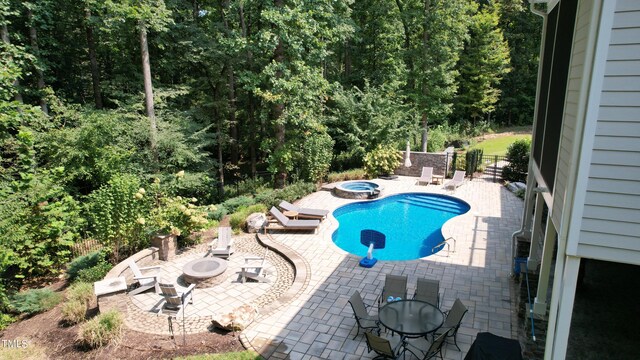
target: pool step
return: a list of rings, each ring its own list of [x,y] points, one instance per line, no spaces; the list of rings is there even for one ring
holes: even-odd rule
[[[466,207],[454,201],[439,197],[408,197],[399,201],[399,202],[413,205],[423,207],[439,210],[457,213],[461,213],[465,211]]]

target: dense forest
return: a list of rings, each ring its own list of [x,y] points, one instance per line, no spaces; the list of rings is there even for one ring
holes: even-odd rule
[[[271,186],[279,189],[294,181],[319,182],[329,172],[361,167],[365,154],[383,144],[403,149],[408,139],[415,150],[441,150],[448,132],[468,133],[495,126],[531,124],[533,116],[541,20],[528,11],[526,0],[135,0],[32,0],[0,0],[0,145],[2,152],[0,171],[0,228],[4,235],[0,257],[1,271],[24,276],[57,264],[51,257],[69,259],[68,245],[103,226],[94,218],[106,202],[105,186],[145,190],[151,184],[172,184],[164,190],[208,205],[225,201],[225,183],[254,178],[258,174],[270,174]],[[24,263],[27,257],[40,259],[38,265]]]

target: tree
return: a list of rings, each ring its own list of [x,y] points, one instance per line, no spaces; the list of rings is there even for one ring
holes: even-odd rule
[[[426,151],[427,145],[428,122],[443,123],[452,110],[453,100],[457,89],[456,78],[458,74],[456,65],[463,47],[464,41],[467,37],[467,26],[471,15],[475,9],[475,5],[465,0],[453,0],[449,1],[441,0],[396,0],[405,29],[405,61],[409,70],[406,92],[408,99],[419,115],[422,131],[422,151]]]
[[[148,37],[147,30],[160,31],[166,31],[168,24],[172,22],[171,13],[165,6],[164,0],[110,0],[106,2],[107,7],[115,18],[123,20],[128,19],[133,20],[136,24],[139,32],[140,50],[142,66],[145,100],[145,110],[148,117],[150,125],[149,138],[152,157],[156,166],[158,162],[157,141],[157,123],[155,115],[152,80],[151,75],[151,68],[149,56]]]
[[[527,2],[520,0],[501,0],[499,9],[501,14],[499,26],[504,32],[505,39],[509,45],[512,71],[506,74],[500,84],[502,96],[500,100],[496,105],[495,120],[500,123],[508,125],[515,124],[531,124],[533,119],[536,91],[542,19],[529,11]]]
[[[322,114],[329,89],[328,83],[324,77],[323,64],[328,55],[329,44],[342,42],[352,30],[347,21],[349,10],[345,3],[326,0],[318,1],[312,3],[298,2],[285,3],[281,0],[276,0],[272,6],[261,12],[264,21],[272,26],[263,28],[258,38],[267,39],[266,43],[273,53],[273,57],[259,75],[263,79],[262,88],[255,89],[269,110],[268,115],[274,130],[274,139],[265,139],[264,146],[269,149],[269,170],[275,175],[275,187],[284,187],[289,172],[294,168],[294,154],[299,148],[306,131],[316,131],[322,127],[323,118]]]
[[[510,59],[508,45],[504,39],[503,33],[499,26],[498,10],[494,7],[486,6],[473,16],[470,26],[470,36],[459,63],[460,73],[459,79],[460,87],[456,103],[456,112],[459,119],[465,119],[472,118],[475,125],[476,119],[488,117],[494,111],[500,95],[499,85],[504,75],[510,71],[509,63]]]

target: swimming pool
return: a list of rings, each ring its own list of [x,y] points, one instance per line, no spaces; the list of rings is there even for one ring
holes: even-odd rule
[[[337,246],[346,251],[358,256],[366,256],[368,247],[360,243],[360,230],[369,229],[379,231],[386,235],[386,248],[374,250],[373,256],[380,260],[412,260],[427,256],[432,254],[432,248],[444,240],[441,231],[442,225],[451,218],[468,212],[470,208],[469,204],[457,198],[445,195],[418,193],[404,193],[373,201],[352,203],[336,209],[333,214],[339,223],[338,229],[332,234],[332,239]]]

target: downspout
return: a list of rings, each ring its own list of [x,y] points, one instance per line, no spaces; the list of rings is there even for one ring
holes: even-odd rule
[[[532,156],[533,148],[531,148],[530,160],[528,165],[527,186],[525,197],[524,213],[521,228],[512,234],[511,250],[512,256],[512,274],[516,273],[515,268],[516,260],[517,238],[523,236],[531,234],[531,228],[532,216],[535,193],[535,178],[533,168],[534,161]],[[534,111],[534,124],[536,124],[538,117],[538,107],[541,89],[542,71],[542,61],[544,57],[544,48],[546,37],[547,15],[546,11],[540,11],[535,8],[534,4],[547,1],[530,0],[530,12],[543,18],[542,36],[540,45],[539,64],[536,91],[536,97]],[[532,134],[532,138],[535,139],[536,127],[534,125]]]

